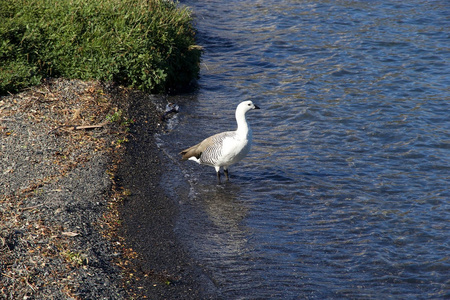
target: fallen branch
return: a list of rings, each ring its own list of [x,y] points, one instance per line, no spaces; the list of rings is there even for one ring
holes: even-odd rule
[[[73,126],[73,129],[78,130],[83,129],[87,129],[100,128],[107,124],[109,122],[107,121],[104,122],[97,125],[78,126]]]
[[[32,210],[37,208],[43,205],[44,204],[39,204],[37,205],[23,208],[19,208],[21,211]]]
[[[49,134],[61,128],[66,127],[74,129],[72,130],[76,130],[89,129],[100,128],[104,126],[109,122],[107,121],[106,121],[96,125],[62,125],[49,131],[47,134]]]

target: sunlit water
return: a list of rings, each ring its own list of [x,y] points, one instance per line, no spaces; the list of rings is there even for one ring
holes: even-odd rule
[[[450,204],[450,7],[448,1],[192,1],[183,1],[195,12],[198,41],[204,48],[199,90],[192,95],[171,98],[181,106],[181,113],[170,122],[168,132],[159,136],[160,147],[173,161],[173,169],[167,172],[164,183],[171,195],[179,200],[181,208],[177,234],[217,287],[218,295],[225,299],[282,298],[286,299],[371,298],[424,299],[450,297]],[[254,145],[247,158],[230,169],[231,182],[217,185],[214,169],[191,162],[179,163],[179,151],[217,132],[235,129],[234,111],[237,103],[250,99],[261,106],[261,110],[248,112],[247,117],[253,129]]]

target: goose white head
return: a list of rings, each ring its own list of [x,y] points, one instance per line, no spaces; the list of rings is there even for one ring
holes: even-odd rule
[[[254,103],[250,100],[246,101],[244,101],[240,103],[237,107],[236,112],[236,114],[240,113],[244,113],[244,114],[248,111],[254,109],[260,109],[257,105],[253,104]]]

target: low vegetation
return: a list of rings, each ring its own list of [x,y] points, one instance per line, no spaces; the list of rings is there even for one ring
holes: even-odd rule
[[[58,77],[87,80],[94,79],[105,81],[114,81],[124,85],[155,93],[186,88],[198,75],[201,50],[195,44],[191,13],[187,8],[182,8],[172,1],[162,0],[2,0],[0,7],[0,89],[0,95],[17,92],[26,87],[40,83],[43,78]]]

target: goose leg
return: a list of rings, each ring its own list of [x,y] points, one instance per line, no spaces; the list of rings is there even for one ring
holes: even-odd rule
[[[229,180],[229,173],[227,168],[225,166],[224,168],[224,173],[226,177],[227,180]]]
[[[215,167],[216,172],[218,181],[220,184],[220,176],[221,178],[220,171],[220,167]]]

